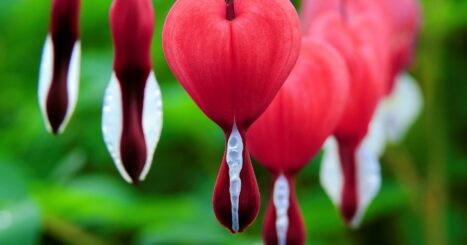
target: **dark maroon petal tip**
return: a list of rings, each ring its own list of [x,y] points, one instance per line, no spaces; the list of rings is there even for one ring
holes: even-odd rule
[[[241,189],[239,201],[238,218],[238,230],[233,229],[231,201],[229,190],[230,186],[229,177],[229,169],[225,154],[216,182],[213,195],[213,206],[216,217],[220,223],[232,233],[243,232],[256,218],[258,214],[260,206],[260,195],[254,172],[248,151],[245,149],[243,153],[243,167],[240,173],[241,185]]]
[[[300,245],[305,244],[306,236],[305,225],[297,199],[293,177],[288,177],[289,189],[289,206],[287,212],[288,223],[287,228],[285,243],[286,244]],[[278,237],[279,236],[276,228],[277,222],[276,210],[273,198],[271,196],[266,212],[263,224],[263,232],[262,234],[264,243],[267,245],[275,245],[280,244]]]
[[[358,206],[357,176],[356,155],[357,144],[355,143],[342,142],[340,139],[339,144],[339,153],[341,161],[341,166],[343,174],[343,185],[342,194],[340,210],[343,217],[346,223],[350,223],[357,212]]]

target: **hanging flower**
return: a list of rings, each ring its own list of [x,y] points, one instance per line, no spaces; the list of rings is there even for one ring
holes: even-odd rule
[[[40,107],[47,129],[55,134],[62,133],[71,117],[75,108],[78,98],[81,48],[79,38],[79,24],[80,0],[52,0],[52,9],[51,20],[47,37],[44,45],[40,70],[38,95]]]
[[[326,23],[324,15],[341,15],[353,36],[357,38],[357,48],[364,58],[373,62],[366,62],[360,65],[378,76],[364,78],[365,82],[373,81],[383,85],[380,92],[368,87],[361,91],[369,96],[374,96],[369,100],[365,100],[363,96],[354,100],[363,104],[355,104],[353,108],[366,108],[367,113],[351,113],[352,109],[348,110],[349,114],[342,119],[342,127],[336,131],[336,139],[329,139],[326,145],[326,151],[320,175],[323,186],[335,204],[340,207],[342,213],[347,222],[353,227],[357,227],[360,223],[365,209],[378,192],[381,181],[379,159],[384,149],[386,141],[399,139],[414,119],[420,107],[420,94],[416,88],[416,84],[405,79],[397,79],[404,82],[397,82],[396,87],[393,92],[395,77],[410,61],[419,21],[418,5],[415,0],[383,0],[379,1],[367,0],[357,0],[353,1],[333,0],[328,2],[308,0],[305,5],[302,20],[309,25],[314,32],[330,38],[330,26],[322,23]],[[348,122],[354,120],[356,127],[352,128]],[[382,95],[391,94],[382,100]],[[406,108],[396,105],[407,104]],[[376,114],[374,112],[377,104],[379,104]],[[334,41],[335,45],[343,41]],[[312,7],[320,11],[308,9]]]
[[[114,0],[110,13],[110,22],[115,52],[113,73],[105,94],[103,110],[102,129],[105,142],[110,153],[121,175],[126,181],[134,183],[144,180],[150,168],[154,152],[160,136],[162,124],[162,106],[161,93],[151,65],[150,49],[154,28],[154,14],[151,0]]]
[[[253,125],[249,133],[249,148],[256,159],[272,173],[274,180],[274,191],[267,210],[263,226],[263,237],[265,244],[305,244],[305,229],[294,187],[294,179],[297,172],[301,169],[316,155],[325,140],[334,130],[346,105],[349,85],[349,76],[346,64],[342,56],[332,47],[324,42],[305,37],[302,41],[302,48],[298,61],[287,80],[271,104],[265,112]]]
[[[393,91],[391,95],[380,102],[379,106],[370,124],[369,131],[358,148],[355,151],[353,160],[355,166],[353,171],[356,179],[355,187],[358,194],[356,202],[357,206],[356,212],[350,222],[351,227],[357,228],[360,224],[366,209],[379,191],[382,181],[379,160],[383,152],[387,142],[392,143],[398,143],[404,136],[409,127],[411,126],[420,113],[422,105],[422,97],[417,84],[408,74],[404,74],[398,77]],[[320,180],[322,185],[335,205],[342,207],[344,200],[343,193],[349,192],[349,185],[343,185],[345,176],[352,175],[352,170],[344,168],[341,161],[345,161],[341,158],[347,154],[344,149],[340,148],[335,138],[331,137],[327,141],[325,145],[325,151],[320,172]]]
[[[378,19],[365,15],[342,20],[341,13],[336,11],[324,14],[313,23],[309,31],[309,35],[327,41],[339,50],[345,58],[350,72],[350,96],[346,108],[338,126],[334,133],[338,143],[326,148],[333,157],[325,157],[322,168],[332,170],[334,174],[327,174],[322,172],[321,177],[325,189],[340,209],[343,217],[348,224],[355,227],[359,224],[361,214],[369,201],[375,196],[366,194],[372,189],[379,189],[379,182],[364,182],[367,176],[363,175],[367,168],[379,170],[379,155],[374,151],[366,150],[364,140],[366,136],[377,105],[384,92],[385,83],[387,79],[387,58],[386,53],[377,51],[379,43],[383,41],[380,37],[384,37],[386,31],[378,26]]]
[[[391,93],[395,80],[401,71],[407,68],[411,61],[420,25],[420,8],[418,0],[329,0],[325,1],[317,0],[305,0],[301,12],[301,17],[305,32],[323,13],[330,12],[340,12],[344,18],[350,18],[350,19],[364,15],[369,15],[378,20],[380,29],[385,29],[385,34],[381,35],[381,30],[379,36],[373,33],[372,37],[380,38],[384,38],[386,44],[378,43],[381,50],[388,48],[389,54],[387,68],[388,72],[386,93]]]
[[[179,81],[204,113],[224,130],[226,138],[226,149],[214,190],[213,201],[214,210],[218,220],[233,233],[243,231],[255,218],[258,212],[260,203],[258,188],[246,144],[246,136],[248,128],[263,112],[270,103],[284,82],[296,61],[300,47],[300,27],[297,14],[290,2],[281,0],[261,0],[255,1],[231,0],[178,0],[169,12],[163,31],[163,47],[169,66]]]

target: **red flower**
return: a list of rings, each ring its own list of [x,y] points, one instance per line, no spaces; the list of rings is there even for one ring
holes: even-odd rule
[[[418,31],[419,21],[419,10],[416,0],[362,0],[348,1],[342,0],[320,1],[309,0],[304,4],[302,20],[305,26],[311,26],[310,31],[312,35],[320,36],[331,43],[341,51],[347,59],[351,72],[352,81],[351,94],[348,106],[339,126],[335,133],[338,143],[331,141],[327,144],[326,155],[323,162],[321,177],[323,185],[335,203],[339,206],[344,217],[351,226],[355,227],[359,225],[365,209],[379,190],[380,182],[379,158],[384,146],[386,138],[385,132],[391,130],[386,121],[391,114],[385,112],[383,116],[374,116],[376,108],[384,95],[391,92],[396,76],[407,66],[411,59],[413,46]],[[397,131],[401,131],[412,117],[410,115],[403,118],[395,118],[389,119],[400,124],[393,127]]]
[[[227,148],[217,179],[213,197],[214,212],[219,221],[232,232],[243,231],[255,218],[259,208],[259,193],[246,145],[246,133],[250,125],[257,119],[270,103],[285,80],[296,61],[300,47],[300,29],[298,17],[294,8],[288,1],[278,0],[238,1],[208,0],[177,0],[169,13],[163,31],[163,49],[169,65],[176,77],[204,113],[225,131]]]
[[[360,147],[363,140],[367,134],[369,126],[377,105],[383,95],[387,77],[388,57],[385,52],[377,49],[386,47],[381,44],[384,40],[385,31],[376,18],[368,15],[356,16],[343,22],[341,16],[338,12],[329,12],[316,19],[310,28],[309,35],[327,41],[341,52],[345,58],[350,72],[350,94],[346,108],[334,134],[337,139],[339,146],[336,150],[339,154],[338,159],[343,177],[341,196],[338,204],[346,221],[351,223],[361,206],[358,179],[359,165],[356,161],[357,155],[356,153]]]
[[[301,19],[305,30],[308,30],[312,23],[324,13],[329,12],[341,12],[345,17],[350,19],[364,15],[370,15],[378,19],[380,29],[382,28],[386,29],[386,44],[389,51],[389,59],[387,84],[386,93],[391,93],[396,78],[400,72],[407,68],[412,59],[414,49],[420,26],[420,8],[418,0],[329,0],[325,1],[317,0],[308,0],[303,3]]]
[[[52,7],[51,21],[47,38],[44,46],[41,63],[38,94],[41,111],[48,130],[55,134],[63,132],[73,112],[77,102],[79,86],[80,59],[79,22],[80,0],[53,0]]]
[[[160,90],[151,65],[150,50],[154,27],[154,15],[151,0],[115,0],[110,11],[110,21],[115,51],[114,72],[107,88],[104,101],[102,130],[107,147],[113,158],[120,173],[126,181],[136,183],[144,179],[150,168],[155,148],[159,139],[162,123],[162,103]]]
[[[326,43],[305,37],[302,41],[302,49],[298,61],[289,77],[271,104],[265,112],[253,125],[249,133],[249,148],[256,159],[269,170],[273,173],[275,182],[274,197],[269,204],[263,227],[263,237],[266,244],[303,244],[305,239],[305,230],[294,188],[294,175],[309,162],[320,149],[326,138],[333,132],[339,121],[347,101],[349,82],[348,70],[345,61],[336,50]]]

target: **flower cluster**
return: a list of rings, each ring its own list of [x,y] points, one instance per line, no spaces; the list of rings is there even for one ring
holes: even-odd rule
[[[320,175],[322,185],[350,227],[358,227],[367,207],[378,192],[381,182],[379,159],[387,142],[394,143],[400,141],[422,107],[422,98],[416,83],[405,71],[412,59],[420,20],[419,6],[415,0],[303,0],[300,16],[288,0],[177,0],[168,14],[162,33],[162,44],[165,57],[174,75],[202,111],[225,132],[225,151],[213,192],[213,208],[218,221],[232,233],[242,232],[255,220],[260,208],[260,195],[249,152],[259,163],[270,171],[274,181],[273,190],[263,225],[263,239],[266,244],[304,244],[306,235],[295,188],[295,176],[324,147],[324,154]],[[162,128],[162,106],[161,93],[152,67],[150,54],[154,25],[153,7],[151,0],[114,0],[110,12],[110,23],[114,47],[113,73],[104,96],[102,128],[105,143],[122,177],[130,183],[142,182],[149,171]],[[80,0],[53,0],[50,30],[44,47],[39,82],[39,102],[48,129],[54,133],[62,133],[72,114],[78,98],[80,65],[79,16]]]

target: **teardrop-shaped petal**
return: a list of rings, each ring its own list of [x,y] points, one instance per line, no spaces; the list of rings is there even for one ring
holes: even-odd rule
[[[337,141],[334,137],[329,137],[326,141],[324,145],[324,153],[321,164],[320,171],[320,181],[321,185],[335,206],[339,207],[341,202],[341,196],[343,183],[342,170],[340,164],[340,160]]]
[[[381,182],[381,177],[379,159],[381,150],[373,145],[375,143],[381,145],[385,138],[380,138],[380,134],[373,134],[369,133],[360,146],[355,149],[351,148],[341,148],[334,137],[330,137],[325,144],[325,152],[322,163],[320,173],[320,182],[326,192],[334,204],[340,208],[342,215],[347,223],[353,228],[357,228],[360,224],[366,209],[377,194],[380,188]]]
[[[162,104],[161,93],[154,74],[151,68],[150,50],[152,37],[154,29],[154,15],[151,0],[130,1],[122,0],[115,0],[110,11],[110,21],[115,49],[114,72],[106,92],[104,100],[102,129],[106,145],[120,173],[125,180],[132,183],[137,183],[145,178],[150,168],[156,146],[159,140],[162,124]]]
[[[357,163],[358,205],[357,211],[350,224],[352,228],[356,228],[360,226],[364,214],[367,208],[379,192],[381,185],[381,172],[379,159],[381,150],[378,151],[374,146],[372,142],[385,141],[380,138],[375,140],[378,136],[371,137],[374,135],[370,130],[369,137],[366,137],[359,148],[357,154]]]
[[[263,226],[263,232],[262,232],[264,244],[269,245],[284,245],[291,244],[298,245],[305,244],[306,235],[305,226],[297,198],[295,188],[294,179],[292,178],[281,175],[275,178],[273,196],[269,202],[265,215]]]
[[[105,93],[104,100],[102,124],[102,129],[105,143],[114,161],[119,172],[126,181],[131,183],[144,180],[151,166],[153,157],[160,135],[162,127],[162,102],[160,90],[153,72],[148,77],[144,94],[144,100],[142,120],[142,128],[144,135],[144,144],[146,148],[140,151],[144,152],[144,156],[139,156],[134,159],[139,158],[145,159],[144,163],[123,162],[122,157],[122,149],[121,145],[122,137],[123,118],[122,105],[122,92],[117,77],[113,75]],[[132,177],[130,173],[134,173]]]
[[[47,129],[54,134],[62,133],[66,127],[73,113],[77,103],[79,86],[80,60],[81,50],[79,38],[78,23],[80,4],[80,0],[54,0],[52,6],[52,15],[49,33],[46,39],[43,50],[39,78],[38,98],[40,107]]]
[[[246,140],[242,131],[238,133],[242,136],[233,140],[232,135],[236,133],[233,129],[233,132],[226,134],[226,149],[223,159],[216,181],[213,194],[213,206],[216,217],[223,226],[227,228],[230,232],[235,233],[244,231],[256,218],[260,207],[260,195],[254,171],[251,162],[248,149],[243,148],[246,144]],[[234,147],[240,145],[243,147]],[[241,162],[239,165],[235,162]]]

